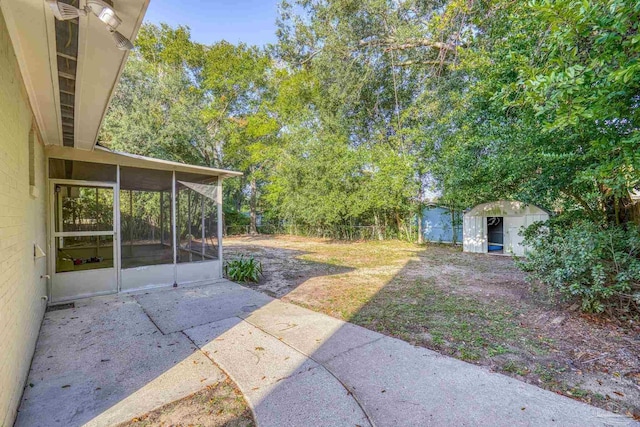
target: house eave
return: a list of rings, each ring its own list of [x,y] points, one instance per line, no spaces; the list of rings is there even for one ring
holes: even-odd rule
[[[104,24],[95,16],[82,17],[73,21],[57,21],[44,0],[11,0],[0,3],[33,112],[44,143],[48,145],[65,145],[85,150],[92,150],[95,146],[100,128],[129,53],[118,50]],[[133,42],[141,25],[150,0],[115,0],[114,8],[123,22],[117,29]],[[71,63],[74,73],[58,70],[60,61],[64,64]],[[67,51],[60,38],[78,47]]]

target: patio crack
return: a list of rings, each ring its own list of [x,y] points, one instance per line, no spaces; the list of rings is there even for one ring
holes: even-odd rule
[[[201,352],[205,357],[215,364],[215,363],[211,357],[209,356],[207,352],[203,351],[201,347],[197,345],[193,339],[187,334],[183,331],[177,331],[181,334],[194,346],[196,350]]]
[[[134,298],[134,300],[141,310],[150,321],[155,327],[162,335],[169,335],[163,331],[154,320],[140,303]]]
[[[327,359],[326,359],[324,363],[327,363],[337,358],[345,355],[358,349],[368,346],[381,340],[386,337],[383,334],[382,336],[367,342],[358,345],[343,351]]]

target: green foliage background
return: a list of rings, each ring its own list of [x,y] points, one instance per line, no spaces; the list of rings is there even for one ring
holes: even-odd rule
[[[411,237],[412,219],[430,199],[459,210],[492,200],[515,199],[553,210],[560,219],[558,232],[569,230],[572,220],[587,221],[581,229],[588,234],[635,232],[639,214],[629,195],[640,186],[640,139],[638,131],[640,96],[640,3],[629,0],[406,0],[282,0],[277,25],[278,43],[263,47],[218,42],[208,46],[191,41],[188,27],[143,25],[110,109],[99,141],[107,146],[130,152],[203,165],[241,170],[245,177],[225,182],[226,219],[243,223],[241,212],[248,212],[250,230],[256,232],[258,213],[273,224],[336,231],[332,236],[347,237],[344,228],[374,225],[381,236]]]

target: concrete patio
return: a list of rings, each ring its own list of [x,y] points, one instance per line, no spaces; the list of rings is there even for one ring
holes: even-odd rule
[[[631,420],[538,388],[513,379],[294,305],[285,303],[223,279],[208,285],[93,298],[77,302],[73,308],[46,313],[16,426],[104,426],[118,424],[230,377],[244,393],[259,426],[325,425],[329,426],[464,425],[519,426],[529,425],[596,426],[638,425]]]

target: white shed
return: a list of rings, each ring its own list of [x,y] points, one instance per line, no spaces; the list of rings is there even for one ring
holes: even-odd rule
[[[526,249],[522,244],[523,237],[519,235],[520,230],[538,221],[546,221],[549,217],[548,212],[536,206],[516,201],[497,201],[479,205],[465,213],[463,220],[463,252],[510,254],[521,256],[525,255]]]

